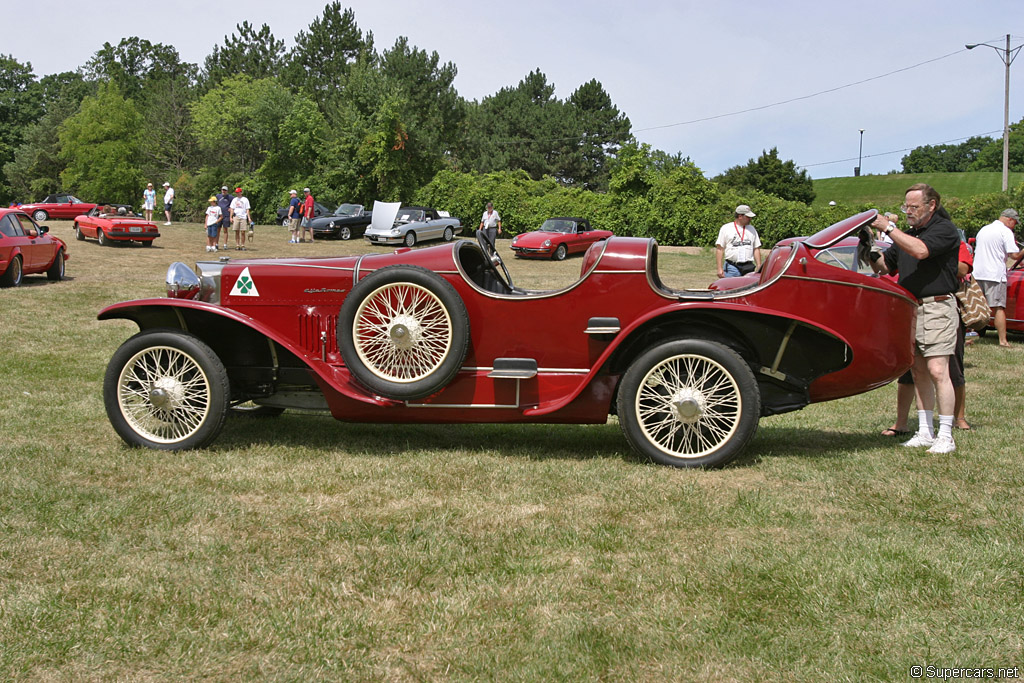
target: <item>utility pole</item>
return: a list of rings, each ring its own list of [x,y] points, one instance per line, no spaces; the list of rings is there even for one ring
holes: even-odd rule
[[[1000,48],[987,43],[969,44],[965,45],[967,51],[979,46],[986,46],[995,50],[1005,65],[1004,114],[1003,147],[1002,186],[1003,193],[1008,191],[1009,126],[1009,99],[1010,77],[1010,66],[1022,46],[1010,50],[1010,34],[1006,34],[1005,48]]]

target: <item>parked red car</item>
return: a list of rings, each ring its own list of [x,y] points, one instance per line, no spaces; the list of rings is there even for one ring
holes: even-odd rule
[[[546,219],[539,230],[521,234],[513,238],[511,248],[517,257],[552,258],[556,260],[564,260],[569,254],[584,253],[593,243],[613,237],[610,231],[593,229],[586,219],[574,217],[560,217]]]
[[[49,280],[62,280],[65,273],[65,261],[69,258],[66,245],[61,239],[49,235],[47,226],[38,226],[27,214],[17,209],[0,209],[0,287],[15,287],[21,285],[24,274],[46,273]]]
[[[1024,257],[1016,261],[1007,271],[1007,296],[1005,312],[1006,316],[1006,327],[1008,331],[1024,333]],[[994,318],[990,318],[989,328],[994,329]]]
[[[153,241],[160,236],[159,230],[154,222],[146,220],[134,212],[131,206],[114,204],[99,204],[86,214],[75,217],[74,229],[77,239],[96,238],[101,246],[108,246],[118,243],[137,242],[147,247],[152,246]]]
[[[37,223],[41,223],[49,219],[72,219],[93,209],[97,205],[85,202],[67,193],[49,194],[42,202],[23,204],[17,208],[32,216]]]
[[[129,444],[169,450],[206,446],[218,435],[232,407],[250,401],[265,411],[322,410],[343,421],[391,423],[465,423],[484,422],[603,423],[615,412],[629,443],[645,457],[672,466],[720,466],[732,460],[753,437],[761,417],[867,391],[892,381],[910,366],[917,302],[900,286],[815,259],[816,254],[869,225],[875,210],[849,218],[805,239],[774,248],[756,280],[745,287],[720,291],[670,289],[658,277],[656,241],[618,236],[593,244],[582,259],[580,280],[562,289],[540,291],[517,288],[485,236],[421,249],[345,257],[222,260],[171,265],[167,275],[168,297],[122,302],[103,309],[99,319],[132,319],[142,330],[116,350],[106,370],[103,390],[107,414],[116,432]],[[872,319],[886,319],[885,326],[863,324]]]

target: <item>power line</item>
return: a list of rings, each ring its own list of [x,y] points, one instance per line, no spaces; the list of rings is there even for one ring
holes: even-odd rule
[[[941,145],[964,141],[976,137],[986,136],[998,133],[1002,133],[1002,129],[997,130],[940,142],[933,145]],[[857,160],[857,156],[852,158],[809,164],[798,165],[799,168],[806,168],[841,163],[846,163]],[[918,145],[917,147],[907,148],[862,156],[864,158],[870,158],[884,156],[911,151],[925,145]]]
[[[809,94],[773,103],[737,111],[710,116],[683,122],[637,129],[633,132],[642,132],[680,126],[713,120],[766,109],[816,97],[884,78],[899,73],[903,72],[947,58],[966,51],[966,49],[961,49],[951,53],[883,74],[847,84]]]

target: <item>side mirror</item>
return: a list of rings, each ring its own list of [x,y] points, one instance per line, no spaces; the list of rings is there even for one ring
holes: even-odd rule
[[[40,235],[49,233],[49,229],[48,226],[42,225],[38,228]]]

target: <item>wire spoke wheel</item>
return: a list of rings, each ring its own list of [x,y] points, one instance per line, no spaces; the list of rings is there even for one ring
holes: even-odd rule
[[[420,398],[434,393],[448,384],[460,368],[468,347],[469,323],[464,304],[452,285],[439,275],[417,266],[393,266],[376,271],[357,283],[342,306],[338,323],[338,343],[347,367],[358,380],[381,396],[404,400]]]
[[[180,350],[168,347],[153,347],[139,352],[129,360],[122,369],[118,384],[118,398],[122,413],[131,427],[142,436],[160,443],[178,442],[196,433],[210,412],[210,381],[195,359]]]
[[[619,398],[620,423],[627,438],[638,451],[660,463],[683,467],[723,465],[735,457],[756,431],[760,410],[759,390],[755,378],[746,363],[732,350],[720,343],[702,339],[668,341],[642,354],[629,368],[624,376]]]
[[[202,447],[216,437],[223,425],[228,408],[230,389],[226,370],[218,357],[205,343],[189,334],[170,330],[149,330],[132,337],[119,348],[110,361],[104,381],[104,398],[108,416],[114,429],[128,444],[166,450],[179,450]]]
[[[668,453],[678,457],[702,457],[718,448],[734,434],[739,423],[740,411],[739,389],[735,381],[719,364],[704,357],[689,355],[670,358],[651,369],[645,378],[636,397],[636,411],[642,428],[650,440]]]
[[[420,380],[435,371],[447,355],[452,344],[452,321],[447,311],[437,296],[422,287],[407,283],[398,283],[384,286],[371,293],[361,304],[356,314],[354,333],[355,346],[360,358],[372,372],[382,379],[397,382],[412,382]]]

